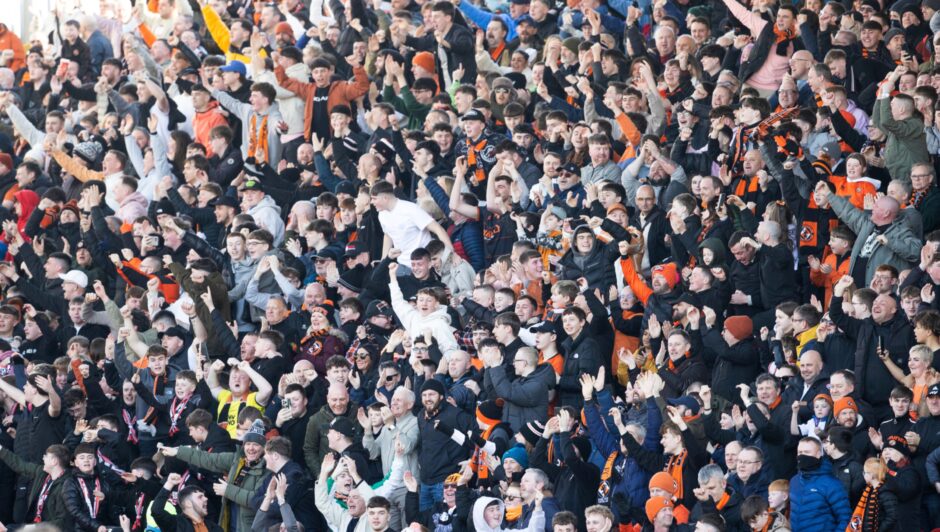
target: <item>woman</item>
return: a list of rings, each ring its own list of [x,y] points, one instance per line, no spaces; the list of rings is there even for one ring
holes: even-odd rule
[[[341,338],[342,333],[331,326],[327,316],[330,310],[322,306],[318,306],[311,309],[310,326],[307,331],[307,335],[301,341],[295,361],[308,360],[313,364],[319,376],[326,378],[326,362],[333,356],[337,355],[344,356],[346,348],[345,341]]]
[[[898,382],[912,390],[914,394],[914,399],[911,404],[911,409],[917,412],[918,416],[930,416],[924,399],[930,386],[940,381],[940,373],[932,367],[933,357],[933,351],[925,345],[914,345],[909,352],[908,366],[910,373],[906,375],[891,359],[886,351],[879,352],[879,356],[891,374]]]
[[[365,401],[374,395],[378,376],[378,360],[377,351],[374,345],[368,344],[362,344],[355,352],[353,358],[353,369],[350,374],[350,383],[353,387],[350,391],[350,399],[359,404],[364,404]]]

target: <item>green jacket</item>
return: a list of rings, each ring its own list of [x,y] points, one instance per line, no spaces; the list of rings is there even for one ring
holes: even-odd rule
[[[887,239],[887,246],[876,243],[866,266],[865,279],[865,285],[868,286],[878,266],[885,264],[892,265],[900,271],[910,268],[919,261],[921,248],[923,244],[922,240],[912,232],[910,227],[896,219],[887,229],[884,234]],[[876,227],[870,218],[870,214],[855,207],[845,198],[830,193],[829,199],[831,208],[841,221],[845,223],[857,236],[855,243],[851,252],[850,272],[854,269],[858,256],[864,247],[867,240]]]
[[[328,405],[324,405],[318,412],[311,416],[308,422],[303,448],[305,461],[313,478],[318,478],[321,464],[323,458],[329,450],[327,435],[329,425],[336,416]],[[357,432],[357,442],[362,440],[361,427],[357,419],[358,405],[350,401],[345,416],[352,422]]]
[[[408,87],[402,87],[400,92],[401,96],[396,95],[391,86],[386,85],[383,91],[383,100],[394,107],[396,111],[400,112],[409,118],[407,129],[419,129],[423,128],[427,116],[431,109],[431,105],[423,105],[417,102],[413,95]]]
[[[63,532],[68,532],[74,529],[73,522],[65,503],[64,490],[66,484],[71,481],[71,474],[67,472],[53,482],[46,498],[41,516],[44,523],[50,523],[56,526]],[[43,469],[42,465],[29,462],[24,460],[6,448],[0,448],[0,459],[5,463],[19,476],[32,479],[28,499],[28,504],[31,511],[35,509],[36,503],[45,481],[48,475]],[[27,521],[32,521],[33,514],[27,515]]]
[[[232,481],[238,477],[239,467],[244,460],[243,448],[239,447],[236,452],[218,453],[211,453],[188,446],[179,447],[177,458],[194,466],[221,474],[227,474],[229,482],[223,497],[223,510],[220,516],[220,524],[224,530],[234,530],[238,532],[251,532],[251,527],[257,508],[252,506],[250,501],[255,493],[260,487],[267,472],[264,459],[251,466],[246,465],[247,469],[239,486],[234,485]],[[229,521],[231,514],[231,503],[238,505],[238,521],[235,528],[230,526]]]
[[[892,178],[910,182],[910,175],[912,164],[921,162],[930,163],[930,157],[928,152],[923,120],[913,117],[898,122],[892,117],[889,98],[877,99],[874,108],[872,118],[873,124],[886,133],[887,139],[884,156],[886,166]]]

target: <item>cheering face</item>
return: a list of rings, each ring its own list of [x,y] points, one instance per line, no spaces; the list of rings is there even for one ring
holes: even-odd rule
[[[75,456],[74,463],[75,467],[83,474],[93,474],[97,461],[96,455],[92,453],[82,453]]]
[[[258,443],[252,442],[246,442],[243,447],[244,448],[245,458],[250,462],[255,462],[260,459],[263,455],[264,451],[264,447]]]

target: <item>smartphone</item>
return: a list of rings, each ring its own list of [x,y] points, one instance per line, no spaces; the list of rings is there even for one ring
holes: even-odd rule
[[[285,408],[289,408],[291,407],[291,403],[289,399],[287,398],[283,398],[281,401],[282,407]]]
[[[68,69],[70,65],[70,60],[66,59],[61,59],[55,74],[55,76],[61,79],[65,77]]]
[[[717,208],[721,208],[725,206],[726,200],[726,194],[721,192],[718,199]]]

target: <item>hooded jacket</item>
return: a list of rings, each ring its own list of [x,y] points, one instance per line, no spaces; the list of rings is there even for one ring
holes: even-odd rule
[[[494,497],[484,496],[479,498],[473,503],[472,512],[472,524],[474,529],[478,532],[496,532],[513,530],[507,527],[503,527],[505,512],[505,507],[504,502]],[[545,512],[541,509],[535,509],[533,512],[526,528],[522,529],[528,532],[541,532],[545,530]],[[484,517],[485,509],[492,504],[498,504],[500,513],[500,523],[495,527],[490,526]],[[459,490],[464,492],[464,499],[467,495],[467,490]],[[458,501],[459,505],[463,501]],[[457,496],[460,497],[460,491]]]
[[[392,282],[389,287],[393,310],[404,328],[413,337],[423,335],[425,331],[430,330],[434,339],[437,343],[440,350],[446,357],[449,353],[459,349],[449,315],[445,306],[439,306],[438,309],[425,316],[412,306],[405,300],[398,282]]]
[[[147,215],[148,201],[146,197],[138,191],[134,191],[126,197],[120,203],[117,213],[116,213],[123,223],[128,224],[133,223],[136,219]]]
[[[271,196],[265,195],[259,203],[249,209],[246,214],[251,215],[259,226],[269,231],[274,237],[273,248],[277,248],[283,240],[285,229],[285,225],[281,217],[281,208],[277,205]]]
[[[614,275],[613,264],[619,256],[618,241],[628,239],[626,231],[621,228],[614,236],[614,241],[606,244],[598,240],[591,229],[586,226],[575,228],[572,243],[581,232],[587,232],[592,235],[593,241],[592,248],[586,253],[577,252],[575,244],[562,256],[558,264],[563,268],[563,278],[573,280],[583,276],[588,282],[590,289],[599,288],[604,290],[614,282]],[[616,227],[616,224],[604,224],[603,229],[608,230],[610,226]]]

